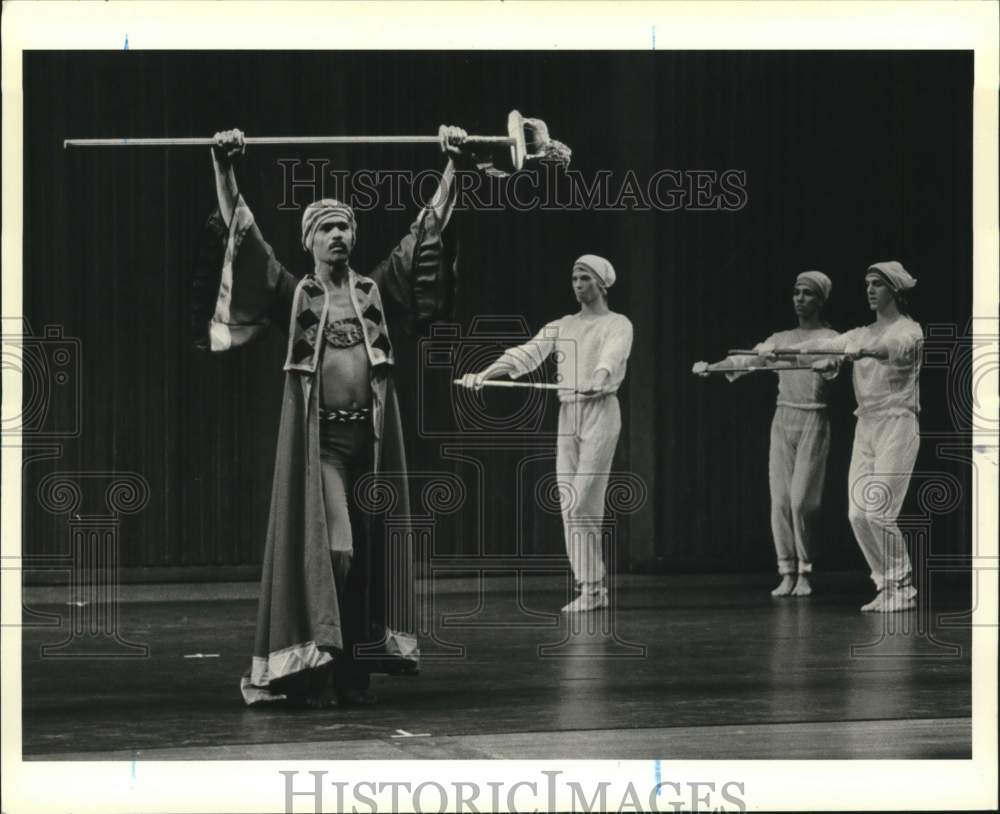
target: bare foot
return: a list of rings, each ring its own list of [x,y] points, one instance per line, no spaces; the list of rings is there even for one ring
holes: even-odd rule
[[[307,684],[303,700],[305,708],[316,710],[325,709],[331,706],[335,706],[337,702],[335,690],[332,683],[332,667],[328,664],[309,671],[306,678]]]
[[[801,597],[812,595],[812,588],[805,574],[799,574],[794,588],[791,593],[792,596]]]
[[[373,706],[377,704],[377,696],[372,690],[368,689],[341,688],[336,693],[339,706]]]
[[[882,612],[882,609],[884,601],[884,594],[880,591],[875,598],[861,607],[861,612]]]
[[[907,597],[899,593],[889,593],[882,604],[881,607],[877,608],[878,612],[887,613],[897,612],[909,610],[916,608],[916,602],[915,598]]]
[[[329,707],[337,705],[337,697],[332,685],[321,690],[308,694],[305,698],[305,706],[314,710],[325,709]]]
[[[792,595],[795,584],[795,575],[787,574],[782,576],[782,582],[770,592],[773,597],[782,597]]]

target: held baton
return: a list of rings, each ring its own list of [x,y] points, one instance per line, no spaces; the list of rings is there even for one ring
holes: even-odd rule
[[[704,372],[709,373],[727,374],[730,373],[749,373],[757,371],[771,371],[776,372],[798,370],[809,370],[816,372],[811,365],[790,365],[786,366],[761,366],[749,367],[708,369]],[[701,375],[696,373],[693,375]]]
[[[243,143],[247,145],[298,145],[321,144],[440,144],[440,137],[419,135],[381,136],[288,136],[266,137],[245,137]],[[73,147],[120,147],[124,146],[139,147],[147,146],[158,147],[216,146],[216,141],[210,137],[172,138],[78,138],[64,139],[64,148]],[[511,136],[489,136],[469,135],[464,143],[474,144],[513,145],[516,140]]]
[[[569,165],[572,151],[564,144],[550,137],[544,120],[522,116],[518,110],[511,110],[507,118],[507,135],[467,135],[463,144],[471,146],[482,145],[508,148],[510,153],[510,165],[513,170],[520,170],[530,161],[548,159],[565,167]],[[370,136],[348,135],[245,137],[242,143],[250,145],[410,144],[441,144],[440,135],[374,135]],[[79,138],[64,139],[63,148],[76,147],[161,147],[216,146],[215,138],[196,137],[192,138]]]
[[[483,386],[488,387],[497,387],[546,390],[566,391],[579,392],[576,388],[562,385],[546,383],[518,382],[510,381],[488,380],[483,382]],[[452,384],[458,385],[462,385],[462,380],[455,379]]]
[[[823,349],[806,350],[786,349],[775,349],[767,352],[776,356],[829,356],[848,357],[847,352],[839,351]],[[868,350],[862,350],[856,354],[858,358],[888,359],[887,353]],[[759,356],[758,351],[745,349],[729,349],[726,354],[730,356]]]

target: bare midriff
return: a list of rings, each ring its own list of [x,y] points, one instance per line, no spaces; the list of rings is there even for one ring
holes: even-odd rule
[[[322,379],[321,406],[327,409],[356,409],[370,406],[372,398],[371,393],[370,363],[365,344],[362,342],[351,347],[339,348],[328,345],[324,348],[322,356]]]

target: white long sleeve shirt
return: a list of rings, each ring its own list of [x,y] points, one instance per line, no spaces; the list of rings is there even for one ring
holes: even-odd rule
[[[633,339],[632,323],[622,314],[610,312],[599,316],[586,316],[579,313],[568,315],[547,324],[528,343],[506,350],[498,361],[511,369],[513,378],[519,378],[540,366],[550,354],[554,354],[557,365],[556,383],[574,388],[582,387],[588,384],[599,370],[607,370],[609,375],[606,385],[608,392],[616,392],[624,379]],[[567,390],[558,392],[560,401],[571,402],[580,400],[585,397]]]
[[[808,410],[823,410],[826,406],[829,381],[822,376],[808,370],[797,370],[783,371],[776,368],[778,378],[777,406],[785,406]],[[826,345],[826,341],[838,338],[837,332],[829,328],[818,328],[809,330],[795,328],[773,334],[753,348],[753,350],[798,348],[803,342],[810,342]],[[751,356],[727,356],[727,364],[737,368],[750,367],[757,359]],[[814,361],[813,357],[804,356],[795,360],[796,364],[808,364]],[[745,374],[739,372],[727,374],[727,378],[731,381]]]
[[[888,349],[888,359],[861,358],[853,362],[852,379],[857,405],[855,416],[919,414],[919,377],[921,362],[923,336],[921,326],[909,317],[901,316],[885,328],[877,322],[848,331],[832,339],[823,341],[823,347],[842,352],[848,348],[869,349],[878,344]]]

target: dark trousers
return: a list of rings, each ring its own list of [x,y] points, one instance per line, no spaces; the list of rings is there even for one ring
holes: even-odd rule
[[[335,659],[333,667],[333,681],[335,689],[366,689],[370,682],[370,673],[365,663],[355,658],[355,647],[368,641],[369,606],[366,518],[357,508],[353,493],[354,487],[360,477],[371,471],[372,427],[370,415],[345,421],[328,418],[329,413],[323,411],[320,423],[320,449],[328,528],[330,533],[331,562],[338,599],[344,643],[344,652]]]

